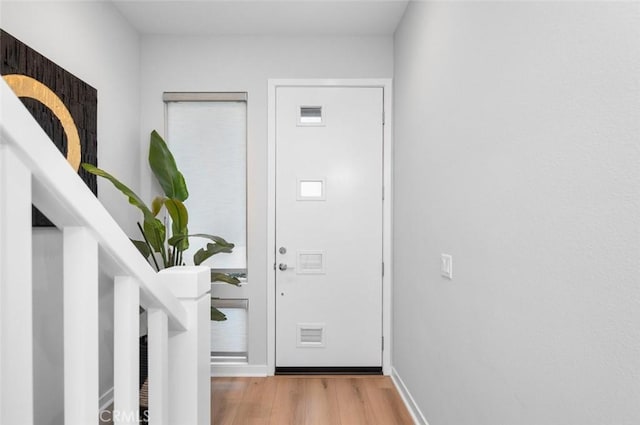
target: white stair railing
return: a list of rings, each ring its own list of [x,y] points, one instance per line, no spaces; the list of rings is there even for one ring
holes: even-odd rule
[[[32,317],[32,248],[31,203],[39,208],[63,233],[64,319],[64,372],[64,425],[90,425],[99,423],[98,364],[98,273],[109,275],[114,282],[114,424],[138,423],[138,349],[139,305],[148,310],[149,402],[149,423],[156,425],[202,425],[210,423],[209,348],[209,270],[204,267],[179,267],[155,273],[140,255],[121,229],[62,156],[4,81],[0,78],[0,424],[32,425],[34,421],[34,381]]]

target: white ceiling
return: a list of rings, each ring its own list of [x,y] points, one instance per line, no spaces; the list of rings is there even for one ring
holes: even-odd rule
[[[408,0],[201,0],[111,0],[125,17],[141,34],[207,35],[287,35],[291,36],[320,35],[388,35],[393,34],[405,10]]]

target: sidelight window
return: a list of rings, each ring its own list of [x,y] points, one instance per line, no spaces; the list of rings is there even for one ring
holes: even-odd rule
[[[233,252],[215,255],[204,262],[213,269],[246,278],[247,267],[246,194],[247,93],[164,93],[164,100],[166,104],[167,140],[186,181],[190,195],[186,202],[189,212],[189,233],[206,233],[220,236],[236,245]],[[190,261],[196,251],[207,244],[207,239],[192,238],[184,258]]]

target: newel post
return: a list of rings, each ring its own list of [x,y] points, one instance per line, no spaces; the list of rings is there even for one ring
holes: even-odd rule
[[[184,425],[210,425],[210,313],[210,268],[202,266],[183,266],[162,270],[157,277],[181,302],[188,314],[189,326],[185,332],[170,332],[168,343],[169,389],[169,423]]]

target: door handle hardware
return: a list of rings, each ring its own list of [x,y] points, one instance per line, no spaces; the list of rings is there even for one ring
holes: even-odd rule
[[[279,270],[284,271],[289,270],[293,270],[294,268],[295,267],[290,267],[285,263],[280,263],[278,266]]]

